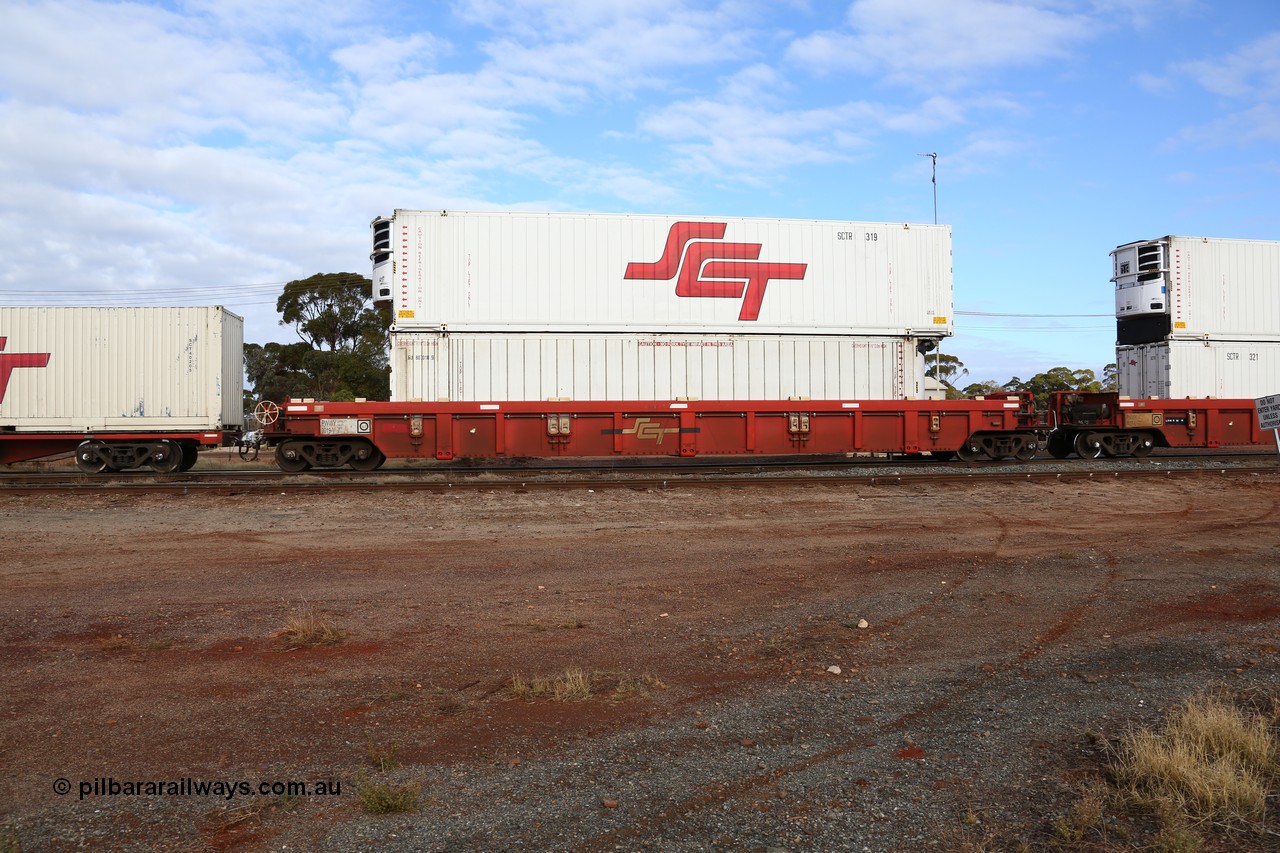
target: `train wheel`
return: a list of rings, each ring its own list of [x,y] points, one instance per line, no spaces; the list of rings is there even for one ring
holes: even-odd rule
[[[195,465],[198,459],[198,446],[190,443],[180,444],[182,455],[182,463],[179,469],[180,472],[186,472],[192,469]]]
[[[1036,442],[1028,441],[1014,453],[1015,458],[1020,461],[1030,461],[1037,455],[1038,449]]]
[[[360,471],[372,471],[380,468],[385,461],[386,457],[375,447],[369,446],[369,455],[363,458],[353,456],[348,463],[353,470]]]
[[[184,461],[184,455],[180,444],[170,440],[161,440],[153,446],[148,458],[148,464],[155,472],[166,474],[179,472]]]
[[[1132,449],[1132,456],[1141,458],[1149,456],[1154,448],[1154,441],[1150,435],[1143,434],[1139,443]]]
[[[310,464],[300,452],[298,442],[285,442],[277,447],[275,453],[275,460],[278,467],[288,473],[296,473],[304,471],[310,468]]]
[[[90,441],[84,441],[77,447],[75,462],[77,467],[82,473],[91,474],[100,474],[111,470],[110,465],[99,455],[98,448],[102,446],[100,442]]]
[[[956,456],[959,460],[967,463],[977,461],[985,457],[986,454],[978,443],[971,441],[967,441],[956,450]]]
[[[1101,456],[1103,452],[1102,444],[1091,434],[1082,432],[1077,434],[1074,440],[1074,448],[1077,454],[1082,458],[1097,458]]]

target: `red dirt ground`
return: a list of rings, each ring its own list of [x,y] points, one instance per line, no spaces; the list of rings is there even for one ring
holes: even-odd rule
[[[0,824],[24,849],[238,850],[380,848],[408,835],[405,849],[477,849],[525,842],[527,849],[662,846],[678,830],[683,847],[818,849],[847,808],[884,830],[866,846],[907,837],[876,790],[880,779],[903,779],[897,794],[919,811],[911,830],[946,847],[963,815],[995,801],[992,833],[1035,840],[1051,815],[1043,784],[1060,797],[1086,764],[1074,750],[1087,728],[1125,725],[1202,688],[1275,689],[1280,627],[1280,480],[1273,476],[992,485],[771,487],[762,484],[656,491],[461,492],[442,495],[388,491],[326,495],[1,497]],[[342,797],[282,800],[247,797],[79,796],[82,781],[196,780],[339,780]],[[379,748],[395,755],[389,779],[425,781],[424,802],[414,820],[367,816],[353,791],[356,780],[382,778],[369,755]],[[553,676],[575,666],[593,675],[595,698],[578,703],[512,698],[512,676]],[[347,632],[338,645],[292,649],[281,633],[289,613],[307,610]],[[647,739],[593,778],[564,764],[609,754],[635,732]],[[510,813],[536,804],[547,816],[495,837]],[[595,806],[556,811],[555,786]],[[795,795],[785,781],[827,776]],[[449,844],[423,832],[457,831]]]

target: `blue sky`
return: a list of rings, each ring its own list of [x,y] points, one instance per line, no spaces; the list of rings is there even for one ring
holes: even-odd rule
[[[926,222],[934,217],[928,152],[938,152],[938,219],[953,228],[956,334],[943,348],[964,360],[972,380],[1022,378],[1057,365],[1098,370],[1115,357],[1109,253],[1117,244],[1171,234],[1280,240],[1280,2],[1173,0],[774,0],[457,0],[453,2],[209,0],[157,3],[3,1],[0,17],[0,304],[224,304],[246,317],[246,340],[293,339],[273,310],[282,282],[320,272],[369,272],[369,220],[396,208],[519,209]]]

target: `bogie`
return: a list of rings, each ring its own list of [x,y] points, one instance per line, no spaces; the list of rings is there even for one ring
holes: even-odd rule
[[[88,474],[99,474],[148,467],[158,473],[170,474],[188,470],[196,463],[196,444],[167,439],[142,442],[114,441],[91,439],[83,441],[76,449],[75,462],[79,471]]]
[[[315,468],[331,469],[347,466],[359,471],[373,471],[385,462],[386,456],[366,438],[335,438],[319,440],[292,439],[283,442],[276,449],[276,465],[290,474]]]
[[[976,433],[968,438],[956,454],[962,461],[971,462],[983,459],[998,461],[1014,458],[1020,461],[1027,461],[1034,458],[1040,447],[1040,440],[1034,432],[1026,431],[1001,433]]]

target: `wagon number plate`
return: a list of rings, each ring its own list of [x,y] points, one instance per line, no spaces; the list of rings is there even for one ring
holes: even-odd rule
[[[371,434],[371,420],[367,418],[328,418],[320,421],[320,431],[323,435]]]

